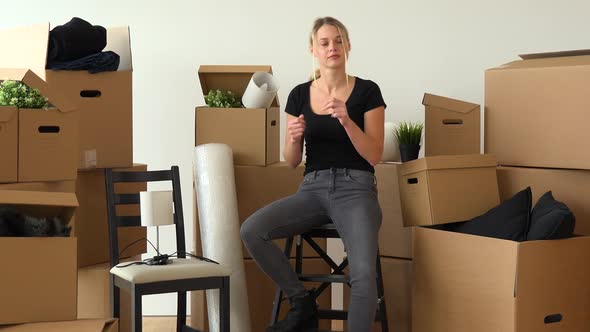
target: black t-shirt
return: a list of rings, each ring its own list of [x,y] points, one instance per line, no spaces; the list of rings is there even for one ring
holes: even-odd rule
[[[301,114],[304,114],[306,125],[304,136],[306,151],[305,174],[317,170],[328,169],[332,167],[366,170],[374,173],[374,168],[356,150],[344,128],[337,119],[330,116],[316,114],[311,110],[310,97],[310,88],[312,81],[297,85],[290,93],[285,110],[289,114],[297,117]],[[353,89],[346,103],[348,113],[350,118],[364,131],[364,113],[380,106],[387,107],[377,84],[370,80],[366,80],[356,77]]]

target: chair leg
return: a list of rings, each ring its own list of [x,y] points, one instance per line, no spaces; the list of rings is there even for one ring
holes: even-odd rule
[[[112,311],[112,314],[114,318],[120,318],[120,291],[119,287],[115,286],[111,287],[112,293],[113,291],[112,298],[112,303],[111,307]]]
[[[230,332],[230,280],[229,276],[223,278],[222,286],[219,291],[219,302],[220,328],[219,332]]]
[[[282,290],[277,286],[275,294],[271,316],[270,325],[272,326],[277,322],[280,311],[283,294]],[[290,257],[293,240],[293,237],[287,237],[284,252],[285,256],[289,258]]]
[[[177,295],[178,300],[177,301],[177,332],[181,332],[183,331],[183,327],[186,326],[186,309],[187,303],[186,305],[187,293],[185,292],[178,292]]]
[[[142,332],[142,297],[140,292],[134,287],[131,290],[131,316],[132,332]]]
[[[380,259],[380,255],[378,253],[376,265],[377,269],[377,286],[379,306],[379,310],[381,313],[381,332],[388,332],[388,320],[385,299],[383,280],[381,265]]]

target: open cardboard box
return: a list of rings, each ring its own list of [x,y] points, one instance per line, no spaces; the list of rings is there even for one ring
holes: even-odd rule
[[[46,70],[47,53],[50,28],[49,23],[44,23],[0,31],[0,43],[3,47],[0,53],[0,68],[30,68],[34,73],[47,82],[52,93],[60,93],[80,110],[80,134],[76,154],[77,168],[131,167],[133,163],[132,134],[132,68],[129,27],[107,28],[107,44],[104,51],[111,50],[121,56],[118,71],[91,74],[86,71]]]
[[[400,183],[399,181],[401,206],[404,226],[418,226],[442,224],[468,220],[483,214],[500,203],[496,171],[497,164],[494,156],[475,154],[473,155],[439,156],[427,157],[404,163],[399,168]]]
[[[4,258],[4,266],[0,288],[1,299],[0,304],[0,324],[13,324],[70,320],[76,320],[77,296],[77,264],[76,251],[77,239],[73,237],[0,237],[0,252],[7,253]],[[13,207],[25,215],[35,217],[58,217],[65,223],[70,223],[78,203],[74,193],[57,193],[9,190],[0,190],[0,206]]]
[[[76,180],[77,169],[76,152],[78,148],[78,139],[79,113],[74,105],[60,93],[51,89],[49,85],[31,70],[25,69],[0,69],[0,81],[11,80],[20,81],[31,88],[38,89],[42,96],[48,99],[50,105],[49,109],[28,109],[9,106],[0,106],[0,154],[2,158],[0,165],[0,182],[22,182]]]
[[[581,152],[587,150],[587,143],[590,139],[590,132],[587,127],[590,102],[588,95],[588,87],[590,83],[590,50],[572,51],[522,55],[521,59],[485,71],[485,152],[495,154],[500,165],[576,169],[590,169],[590,154]]]
[[[425,156],[449,155],[476,154],[480,153],[480,131],[481,123],[480,106],[472,103],[431,94],[425,92],[422,103],[425,107]]]
[[[413,332],[476,331],[480,332],[565,331],[587,331],[590,325],[589,309],[590,300],[590,236],[580,236],[567,239],[519,242],[451,232],[421,227],[416,227],[414,234],[414,266],[412,322]]]
[[[0,331],[5,332],[41,332],[39,331],[48,332],[119,332],[118,324],[118,320],[113,318],[108,319],[93,319],[83,320],[65,321],[46,323],[35,323],[7,326],[0,326]]]
[[[233,151],[234,165],[253,165],[264,166],[280,161],[280,118],[278,96],[272,101],[271,107],[266,109],[234,108],[213,108],[206,106],[200,106],[195,108],[195,145],[210,143],[223,143],[229,145]],[[231,91],[241,98],[253,74],[258,71],[273,73],[271,66],[214,66],[202,65],[198,71],[202,91],[204,96],[211,90]]]

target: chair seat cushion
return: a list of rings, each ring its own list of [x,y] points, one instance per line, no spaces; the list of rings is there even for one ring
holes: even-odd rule
[[[130,282],[138,284],[172,280],[198,278],[228,276],[231,274],[231,269],[225,266],[196,259],[172,259],[170,264],[164,265],[153,265],[137,264],[126,266],[132,262],[121,263],[111,269],[110,273]]]

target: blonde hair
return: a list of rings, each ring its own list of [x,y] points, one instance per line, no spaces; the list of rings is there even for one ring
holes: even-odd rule
[[[350,40],[348,31],[346,27],[338,20],[332,17],[326,16],[328,17],[317,18],[314,22],[310,35],[309,42],[310,47],[313,47],[313,43],[316,35],[319,29],[325,25],[330,25],[335,27],[338,31],[340,35],[345,48],[344,56],[347,63],[348,59],[347,51]],[[320,77],[320,69],[315,69],[315,65],[313,53],[311,54],[312,64],[312,74],[309,80],[315,80]],[[348,74],[347,76],[347,85],[348,83]]]

